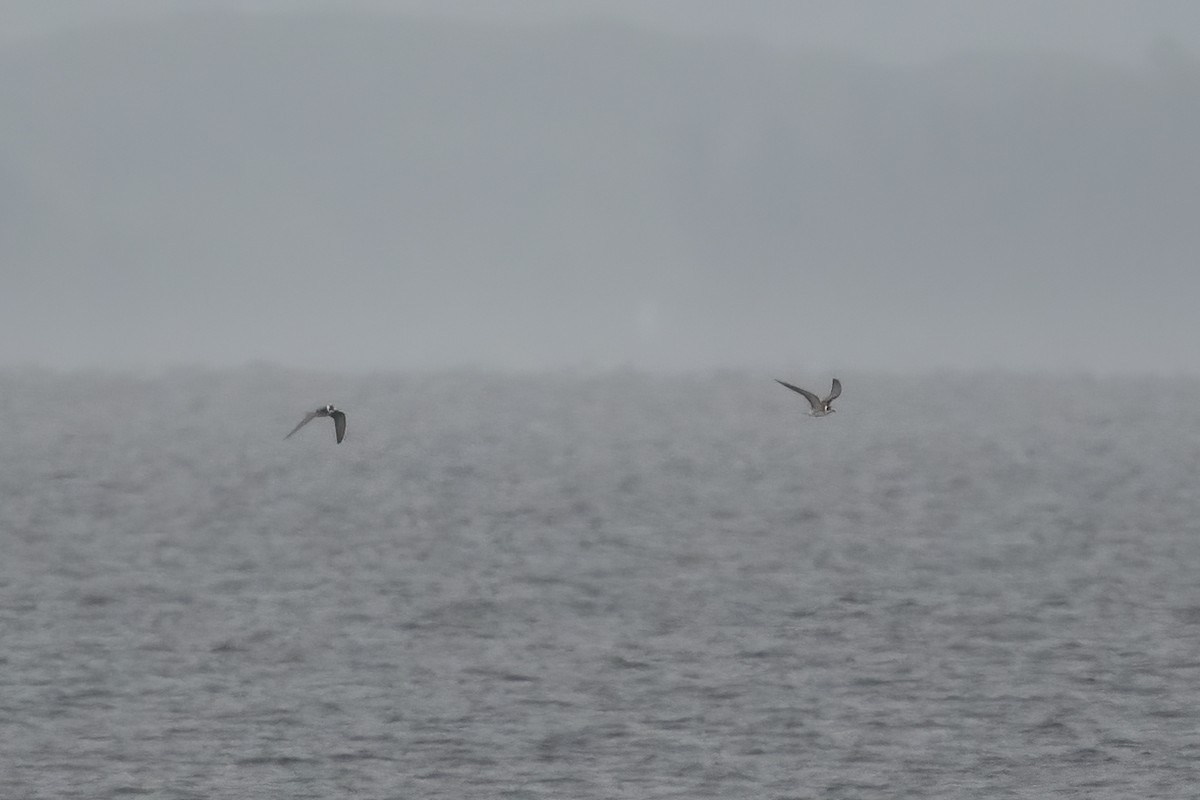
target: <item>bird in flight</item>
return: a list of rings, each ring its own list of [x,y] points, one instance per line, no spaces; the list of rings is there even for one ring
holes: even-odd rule
[[[832,401],[841,395],[841,382],[835,377],[832,382],[832,387],[829,395],[822,399],[811,392],[781,380],[775,379],[779,383],[785,387],[804,396],[808,401],[811,407],[810,416],[820,417],[837,411],[831,407]]]
[[[336,408],[332,405],[327,405],[324,407],[307,413],[303,419],[299,422],[285,438],[289,438],[301,428],[312,420],[318,417],[332,417],[335,425],[335,434],[337,443],[341,443],[345,435],[346,421],[346,417],[344,413]]]

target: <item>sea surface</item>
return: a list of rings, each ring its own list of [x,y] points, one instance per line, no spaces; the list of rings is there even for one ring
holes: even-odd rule
[[[297,373],[260,365],[240,369],[58,374],[23,368],[0,373],[0,798],[10,798],[976,798],[1187,798],[1200,786],[1200,383],[1191,379],[947,373],[909,377],[841,374],[846,390],[829,418],[807,418],[802,399],[751,370],[657,376],[628,370],[512,374],[472,371],[347,375]],[[330,402],[348,412],[348,439],[339,446],[322,418],[283,441],[303,413]],[[823,391],[830,375],[778,376]]]

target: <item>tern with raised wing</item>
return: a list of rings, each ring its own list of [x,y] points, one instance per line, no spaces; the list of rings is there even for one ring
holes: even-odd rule
[[[832,401],[841,395],[841,382],[835,377],[832,382],[832,387],[829,395],[824,398],[819,398],[816,394],[781,380],[775,379],[779,383],[785,387],[804,396],[812,407],[808,415],[816,417],[823,416],[837,411],[831,405]]]
[[[325,407],[309,412],[305,416],[285,438],[289,438],[301,428],[314,419],[320,417],[332,417],[334,422],[336,442],[341,443],[345,435],[346,415],[332,405],[326,405]]]

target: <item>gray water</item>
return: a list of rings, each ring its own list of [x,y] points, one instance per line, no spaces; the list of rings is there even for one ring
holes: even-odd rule
[[[153,376],[0,373],[0,546],[0,798],[609,798],[1186,797],[1200,780],[1200,385],[1196,381],[941,375],[939,395],[921,394],[933,377],[847,376],[837,415],[808,419],[799,399],[763,375],[735,372],[657,377],[631,372],[502,375],[473,372],[339,377],[260,368],[219,372],[179,370]],[[331,401],[349,412],[348,440],[339,446],[326,419],[281,440],[305,411]],[[823,389],[828,376],[781,375]]]

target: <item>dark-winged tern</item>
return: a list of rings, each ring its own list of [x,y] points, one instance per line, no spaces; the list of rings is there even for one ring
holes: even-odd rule
[[[810,415],[816,417],[823,416],[837,411],[830,406],[833,400],[840,396],[841,390],[841,382],[835,377],[832,382],[832,387],[828,396],[822,399],[811,392],[781,380],[775,379],[779,383],[785,387],[804,396],[811,406]]]
[[[344,413],[336,408],[332,405],[328,405],[324,407],[307,413],[303,419],[284,438],[288,438],[309,422],[318,417],[332,417],[335,425],[335,434],[337,443],[341,443],[345,435],[346,421],[346,417]]]

